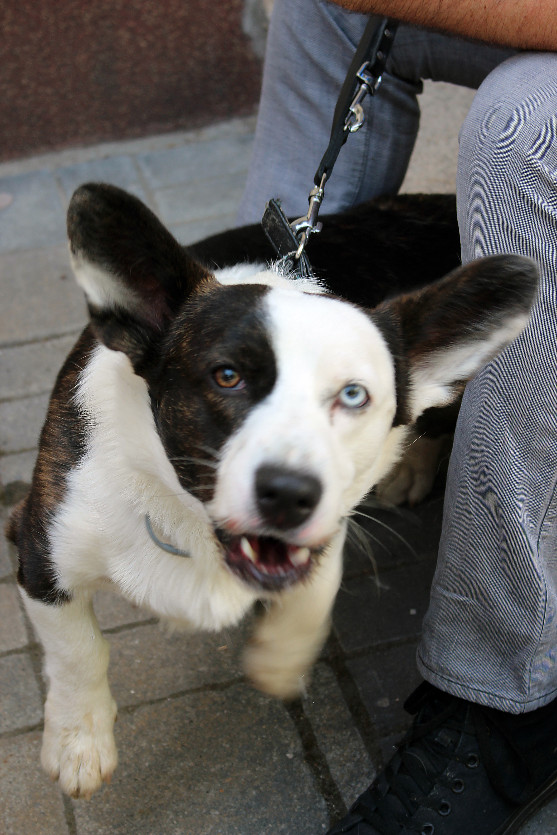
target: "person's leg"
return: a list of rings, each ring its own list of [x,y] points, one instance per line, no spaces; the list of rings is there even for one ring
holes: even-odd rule
[[[259,222],[268,199],[279,196],[286,214],[293,216],[304,215],[307,210],[307,198],[316,169],[328,143],[335,103],[368,17],[347,12],[334,4],[320,0],[276,0],[268,38],[262,91],[254,147],[246,186],[237,217],[238,223]],[[361,129],[349,138],[340,154],[326,192],[323,212],[338,211],[378,195],[396,193],[402,183],[414,144],[419,124],[418,96],[424,78],[449,81],[476,88],[489,71],[509,55],[509,51],[451,38],[425,31],[400,26],[379,94],[364,101],[366,120]]]
[[[522,54],[499,66],[481,86],[462,130],[457,193],[464,260],[509,251],[534,257],[541,264],[542,282],[532,320],[524,333],[468,386],[461,412],[450,469],[440,555],[417,661],[426,680],[407,702],[415,721],[383,772],[328,835],[370,835],[414,831],[450,835],[471,831],[479,835],[512,831],[557,792],[557,490],[557,119],[557,55]]]
[[[461,133],[457,196],[463,260],[506,251],[531,256],[540,264],[542,277],[538,301],[526,331],[467,387],[460,415],[448,482],[443,533],[438,564],[418,658],[421,672],[430,682],[461,697],[516,713],[536,708],[557,696],[557,131],[557,55],[522,54],[495,70],[479,91]]]

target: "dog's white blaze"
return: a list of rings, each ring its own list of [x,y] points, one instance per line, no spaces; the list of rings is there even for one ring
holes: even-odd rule
[[[277,287],[269,293],[266,303],[269,329],[277,366],[277,381],[270,395],[255,408],[226,446],[219,466],[215,498],[210,508],[211,515],[226,522],[231,530],[255,530],[260,523],[254,498],[255,473],[260,465],[270,463],[311,473],[321,481],[323,492],[319,505],[307,524],[296,533],[295,543],[313,547],[332,535],[340,521],[391,466],[405,432],[391,429],[396,406],[393,362],[382,335],[366,315],[350,305],[324,296],[308,295],[289,288]],[[364,385],[370,396],[370,404],[362,409],[347,409],[338,404],[337,395],[351,381]]]

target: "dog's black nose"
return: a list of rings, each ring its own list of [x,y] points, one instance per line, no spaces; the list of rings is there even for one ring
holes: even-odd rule
[[[297,527],[307,520],[319,502],[322,492],[322,486],[317,478],[306,473],[295,471],[272,465],[263,465],[257,470],[255,482],[255,490],[257,507],[264,521],[273,527],[283,530]]]

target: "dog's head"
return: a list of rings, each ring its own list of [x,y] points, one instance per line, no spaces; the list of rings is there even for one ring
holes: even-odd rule
[[[523,330],[538,283],[533,263],[511,255],[481,260],[418,292],[394,299],[369,312],[322,293],[318,287],[287,280],[271,270],[240,269],[211,273],[188,254],[140,201],[109,185],[86,185],[73,195],[68,214],[70,246],[76,275],[86,294],[95,336],[110,349],[126,353],[136,374],[145,379],[157,434],[182,487],[202,502],[213,523],[225,562],[234,573],[259,589],[278,590],[305,576],[352,509],[387,472],[397,458],[405,432],[427,408],[449,404],[466,380]]]

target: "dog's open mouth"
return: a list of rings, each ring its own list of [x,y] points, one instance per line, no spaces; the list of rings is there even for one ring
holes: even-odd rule
[[[216,533],[224,549],[225,561],[230,569],[243,580],[252,586],[271,591],[281,590],[299,581],[309,573],[312,561],[312,556],[316,553],[308,548],[289,544],[270,536],[257,536],[253,535],[231,536],[220,530]]]

